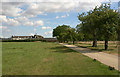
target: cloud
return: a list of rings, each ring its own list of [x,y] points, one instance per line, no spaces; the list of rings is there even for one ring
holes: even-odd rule
[[[35,23],[29,21],[23,24],[26,26],[33,26],[34,24]]]
[[[23,16],[20,16],[14,19],[21,23],[25,22],[29,20],[27,17]]]
[[[66,15],[63,15],[59,17],[60,16],[56,16],[56,19],[60,18],[64,18],[69,16],[68,12]]]
[[[23,11],[20,7],[25,3],[17,2],[3,2],[2,5],[2,9],[0,9],[0,13],[3,15],[12,17],[13,16],[20,16],[21,14],[19,13]]]
[[[30,17],[34,17],[41,14],[42,15],[44,15],[44,13],[48,12],[46,13],[50,12],[54,13],[55,12],[68,12],[72,10],[81,11],[82,10],[87,11],[92,9],[96,6],[98,5],[98,6],[102,3],[98,1],[94,1],[92,0],[90,1],[80,1],[74,2],[76,1],[66,2],[45,2],[33,3],[29,3],[28,6],[27,10],[26,10],[21,14],[24,16]],[[67,16],[69,16],[68,14]]]
[[[56,16],[56,19],[60,18],[58,17],[60,16]]]
[[[66,3],[62,2],[61,3],[57,2],[51,2],[53,3],[49,2],[44,3],[46,2],[42,2],[38,3],[30,3],[28,9],[22,14],[26,16],[27,15],[28,16],[29,15],[31,17],[35,17],[37,15],[42,14],[48,12],[60,12],[69,11],[75,7],[75,4],[71,2],[70,3]],[[43,7],[44,7],[44,8],[43,9]]]
[[[0,21],[1,19],[0,23],[5,22],[7,22],[7,20],[6,16],[0,15]]]
[[[45,29],[51,29],[51,27],[44,27],[46,26],[42,27],[43,31]]]
[[[30,19],[28,19],[28,18],[24,16],[20,16],[15,18],[10,18],[6,16],[2,15],[0,15],[0,21],[1,19],[0,24],[7,26],[17,26],[21,25],[30,26],[40,26],[44,25],[44,22],[42,20],[34,21],[30,21]]]
[[[8,19],[8,20],[6,24],[12,26],[18,26],[20,23],[17,21],[13,19],[9,18]]]
[[[36,21],[35,24],[34,22],[35,26],[39,26],[40,24],[40,26],[44,25],[44,22],[42,20],[38,20],[40,21]]]
[[[56,12],[64,12],[73,10],[80,11],[82,10],[83,12],[83,10],[86,11],[93,9],[94,7],[98,5],[98,7],[101,3],[105,2],[109,2],[109,0],[44,0],[46,1],[42,0],[21,0],[23,1],[19,0],[21,1],[15,0],[14,1],[12,0],[13,1],[7,0],[2,0],[2,9],[0,9],[0,12],[2,15],[14,17],[17,16],[33,17],[34,17],[41,14],[42,15],[47,15],[44,13],[53,12],[51,13]],[[119,0],[111,0],[111,2],[116,2],[116,1],[118,2]]]
[[[0,26],[0,29],[7,29],[7,26]]]
[[[46,35],[52,34],[52,31],[50,31],[48,32],[43,33]]]
[[[1,25],[12,26],[18,26],[20,24],[17,20],[9,18],[5,17],[7,16],[0,15],[0,20],[2,20],[2,22],[0,22],[1,23],[3,24]]]
[[[26,1],[24,2],[3,2],[2,5],[2,9],[0,9],[2,15],[13,17],[19,16],[28,17],[26,18],[34,17],[38,15],[46,15],[46,13],[50,12],[54,13],[55,12],[68,12],[72,10],[76,10],[79,11],[84,10],[84,11],[88,10],[87,11],[93,8],[97,5],[100,5],[101,3],[101,1],[94,0],[96,1],[92,0],[88,1],[89,0],[75,0],[77,1],[70,0],[60,1],[56,0],[58,1],[50,0],[45,1],[41,0],[37,0],[39,1],[37,2],[34,0],[33,1],[33,2]],[[69,16],[68,14],[67,16]],[[104,0],[102,1],[103,2]]]
[[[88,1],[88,0],[8,0],[2,0],[2,2],[80,2],[78,1],[83,2],[88,2]],[[109,2],[109,0],[97,0],[97,1],[102,2]],[[111,2],[118,2],[120,0],[111,0]],[[94,2],[96,0],[89,0],[92,2]]]
[[[65,18],[67,16],[64,15],[62,16],[61,17],[61,18]]]
[[[35,21],[28,21],[23,24],[26,26],[42,26],[44,24],[42,20],[37,21],[33,22]]]

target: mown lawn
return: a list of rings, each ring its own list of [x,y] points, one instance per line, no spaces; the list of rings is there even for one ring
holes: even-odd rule
[[[2,50],[3,55],[2,60],[2,71],[3,75],[117,75],[118,73],[118,71],[114,70],[109,70],[107,66],[97,61],[96,62],[86,56],[82,55],[82,54],[65,47],[57,43],[43,42],[3,42],[2,45],[3,45],[2,48],[3,52]]]

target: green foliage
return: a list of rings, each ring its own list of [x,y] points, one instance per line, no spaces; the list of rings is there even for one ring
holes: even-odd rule
[[[102,40],[106,39],[111,40],[111,38],[114,39],[116,38],[116,29],[118,29],[119,31],[120,28],[116,26],[118,26],[118,12],[113,10],[114,9],[110,9],[110,3],[107,4],[103,4],[99,7],[96,6],[95,9],[90,11],[86,13],[82,13],[82,14],[78,16],[78,18],[82,23],[76,27],[78,32],[86,34],[91,34],[89,35],[94,34],[97,36],[97,39]],[[101,39],[99,38],[102,37]],[[104,35],[104,39],[103,37]]]
[[[71,41],[76,41],[78,39],[78,35],[75,29],[70,27],[71,26],[63,25],[61,26],[56,27],[58,28],[53,29],[53,37],[55,37],[55,35],[60,42]]]
[[[107,4],[106,2],[105,4],[103,4],[99,7],[96,6],[95,9],[90,11],[86,13],[82,13],[82,14],[78,16],[78,18],[82,23],[78,25],[77,24],[77,28],[76,26],[78,32],[82,34],[83,33],[85,39],[85,35],[93,35],[93,47],[95,42],[95,44],[97,43],[97,39],[100,40],[104,40],[106,41],[105,44],[107,48],[108,44],[107,46],[108,40],[116,40],[117,36],[117,32],[118,34],[118,39],[120,39],[119,34],[120,36],[120,17],[117,11],[110,8],[110,3]]]
[[[70,41],[77,41],[78,34],[77,33],[75,29],[73,28],[69,28],[67,31],[67,39]]]
[[[57,38],[60,42],[65,41],[66,37],[67,29],[71,27],[70,26],[64,25],[60,26],[59,26],[54,29],[53,30],[53,37],[57,37]]]
[[[116,29],[117,31],[118,21],[118,12],[113,10],[114,9],[110,9],[110,5],[105,4],[105,5],[100,6],[102,7],[100,13],[100,18],[101,16],[100,20],[102,25],[100,26],[100,30],[102,34],[103,36],[104,34],[104,38],[109,40],[109,39],[113,37],[116,33],[117,32]],[[112,37],[111,37],[111,36],[112,36]]]

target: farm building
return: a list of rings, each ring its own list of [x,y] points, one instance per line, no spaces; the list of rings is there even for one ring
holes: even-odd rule
[[[11,37],[13,41],[14,40],[19,40],[32,39],[40,39],[44,37],[39,35],[35,35],[33,36],[13,36]]]

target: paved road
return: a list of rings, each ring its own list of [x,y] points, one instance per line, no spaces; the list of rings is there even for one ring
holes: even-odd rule
[[[81,47],[78,47],[74,45],[68,45],[68,44],[59,43],[76,51],[80,52],[81,53],[84,55],[88,56],[89,57],[93,59],[95,59],[106,65],[108,65],[108,66],[114,67],[116,70],[120,70],[120,69],[118,69],[118,60],[120,60],[120,58],[118,59],[118,56],[112,55],[111,54],[108,54],[103,52],[94,51],[87,48],[81,48]],[[120,62],[120,61],[119,62]],[[119,68],[120,68],[120,67]]]

